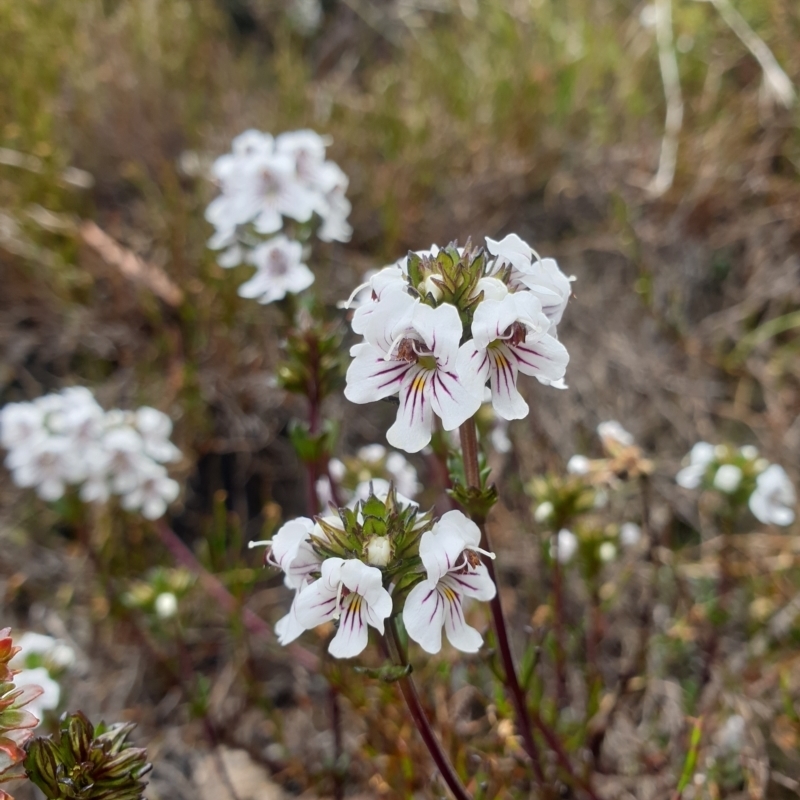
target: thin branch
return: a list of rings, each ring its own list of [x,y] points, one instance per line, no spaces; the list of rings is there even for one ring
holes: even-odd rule
[[[683,102],[676,54],[673,37],[671,0],[655,0],[656,16],[656,36],[658,45],[660,70],[666,103],[666,118],[658,171],[647,187],[652,196],[660,196],[670,189],[673,183],[676,167],[679,137],[683,121]]]

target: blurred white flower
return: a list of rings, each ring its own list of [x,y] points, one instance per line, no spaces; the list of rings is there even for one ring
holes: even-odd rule
[[[549,501],[545,501],[538,505],[534,513],[534,517],[537,522],[544,522],[551,516],[554,510],[553,504]]]
[[[576,553],[578,548],[578,538],[573,532],[567,529],[561,529],[551,541],[550,550],[550,554],[551,558],[556,558],[560,563],[565,564],[572,560]]]
[[[150,462],[142,465],[137,476],[138,484],[122,496],[122,505],[126,510],[140,511],[145,518],[152,520],[157,519],[164,515],[169,504],[177,498],[180,488],[177,482],[168,477],[166,469],[161,465]]]
[[[746,731],[746,722],[742,716],[736,714],[729,717],[724,724],[718,731],[716,737],[716,742],[719,748],[727,753],[736,754],[740,753],[744,743],[744,739]]]
[[[590,470],[590,461],[586,456],[577,454],[571,457],[568,462],[566,468],[568,473],[578,475],[586,475]]]
[[[600,438],[604,440],[609,440],[624,447],[628,447],[633,445],[635,441],[633,435],[629,432],[616,420],[611,420],[600,423],[597,428],[597,432]]]
[[[146,406],[133,413],[116,409],[106,412],[100,407],[89,390],[83,387],[70,387],[58,393],[43,396],[30,403],[12,403],[0,410],[1,439],[9,450],[6,463],[17,486],[34,488],[42,499],[53,502],[61,498],[69,485],[79,486],[79,496],[85,502],[106,502],[112,493],[126,495],[125,508],[147,507],[145,515],[151,518],[163,506],[158,516],[166,509],[163,500],[177,497],[177,484],[165,477],[166,471],[159,463],[180,459],[180,450],[169,440],[173,423],[164,413]],[[152,498],[156,488],[161,499],[156,503]],[[156,477],[160,482],[157,488],[154,482]],[[140,495],[143,500],[133,502]]]
[[[169,619],[175,616],[178,610],[178,604],[177,597],[171,592],[161,592],[156,598],[154,602],[154,609],[157,616],[163,620]]]
[[[601,561],[605,563],[613,561],[617,555],[617,548],[612,542],[606,541],[601,544],[598,550],[598,554]]]
[[[741,470],[738,466],[731,464],[723,464],[718,468],[713,481],[714,487],[723,492],[729,494],[734,493],[740,486],[743,475]]]
[[[788,526],[794,521],[795,517],[794,507],[796,503],[796,495],[794,487],[784,469],[776,464],[772,464],[756,478],[756,488],[751,495],[749,501],[750,510],[759,521],[765,524],[774,524],[782,526]]]
[[[751,445],[744,445],[739,449],[740,454],[745,458],[752,461],[758,458],[759,452],[755,446]]]
[[[240,286],[238,292],[241,297],[255,299],[262,304],[268,304],[284,298],[287,293],[296,294],[309,287],[314,281],[314,274],[302,260],[302,245],[298,242],[290,240],[282,234],[256,246],[248,256],[248,262],[257,267],[257,271],[250,280]]]
[[[642,532],[640,526],[635,523],[627,522],[621,525],[619,537],[620,543],[625,547],[631,547],[636,545],[641,539]]]
[[[15,638],[15,645],[21,649],[11,660],[9,664],[12,669],[19,669],[32,668],[34,663],[38,665],[43,663],[48,667],[55,670],[66,669],[74,665],[76,658],[73,648],[65,643],[50,636],[33,632],[25,632],[19,637]]]
[[[679,471],[676,477],[676,482],[682,487],[688,489],[695,489],[699,487],[706,472],[708,467],[715,459],[715,447],[709,443],[701,441],[695,444],[689,454],[689,465]]]

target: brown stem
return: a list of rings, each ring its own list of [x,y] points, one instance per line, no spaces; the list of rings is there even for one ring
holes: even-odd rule
[[[506,677],[506,686],[516,713],[518,730],[523,739],[524,748],[532,760],[538,780],[544,786],[545,780],[538,751],[531,728],[536,727],[555,754],[558,762],[574,784],[581,788],[592,800],[599,800],[589,781],[577,774],[556,732],[549,727],[535,710],[529,710],[524,691],[519,683],[510,646],[507,628],[498,591],[490,603],[495,632]],[[478,460],[477,438],[474,417],[461,425],[460,432],[465,474],[469,488],[480,488],[480,478]],[[481,530],[481,548],[493,552],[484,519],[473,519]],[[486,568],[493,582],[497,585],[494,562],[487,558]]]
[[[443,778],[456,800],[471,800],[436,736],[431,726],[411,677],[407,675],[397,681],[415,725]],[[394,620],[390,618],[386,623],[386,633],[383,641],[389,656],[394,663],[405,666],[407,662],[399,638]]]

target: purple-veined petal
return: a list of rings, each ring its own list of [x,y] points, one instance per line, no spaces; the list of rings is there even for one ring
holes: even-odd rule
[[[346,386],[344,394],[349,401],[356,403],[368,403],[396,394],[401,388],[405,377],[409,372],[413,365],[405,361],[394,359],[386,360],[382,351],[366,342],[354,346],[349,353],[355,358],[349,366],[346,375]]]
[[[464,615],[461,596],[443,582],[440,582],[438,589],[445,601],[444,624],[445,632],[450,643],[458,650],[469,653],[477,652],[483,643],[483,638],[477,630],[467,624]]]
[[[424,533],[420,539],[419,556],[426,571],[428,580],[437,582],[451,570],[455,569],[464,562],[463,554],[466,544],[461,531],[454,526],[436,524],[433,529]]]
[[[444,430],[453,430],[459,426],[477,412],[481,404],[481,398],[467,390],[461,383],[457,375],[453,372],[437,369],[433,374],[430,381],[429,397],[432,409],[441,419]]]
[[[358,655],[366,648],[368,641],[368,634],[367,623],[364,618],[364,612],[366,608],[366,600],[359,594],[353,593],[344,598],[342,605],[342,611],[337,632],[329,645],[328,652],[336,658],[350,658]]]
[[[483,398],[485,385],[489,377],[491,365],[485,348],[478,348],[474,340],[469,340],[460,347],[456,362],[456,369],[460,382],[468,392],[482,400]]]
[[[487,568],[483,563],[465,572],[456,572],[446,575],[440,582],[449,586],[455,591],[462,595],[482,601],[490,601],[496,594],[496,588],[488,573]]]
[[[387,430],[387,440],[392,446],[410,453],[418,452],[430,442],[433,422],[433,413],[429,397],[430,383],[435,371],[414,365],[405,374],[399,391],[400,403],[395,423]]]
[[[417,642],[426,652],[433,654],[437,653],[441,650],[442,638],[442,629],[444,622],[445,601],[438,591],[436,581],[423,580],[413,588],[406,599],[402,615],[405,628],[410,638]]]
[[[564,345],[550,335],[546,335],[537,341],[531,342],[524,342],[516,346],[509,346],[509,352],[515,359],[519,370],[523,374],[545,378],[551,381],[556,381],[563,378],[569,361],[569,355]]]
[[[511,354],[508,346],[497,341],[486,350],[487,356],[491,363],[490,382],[493,407],[498,416],[506,420],[521,419],[525,418],[529,411],[528,405],[522,397],[516,386],[518,370],[516,360]]]
[[[440,368],[448,369],[454,365],[463,331],[463,327],[457,310],[454,306],[447,304],[439,306],[435,309],[423,304],[417,304],[414,310],[411,324],[422,340],[435,356]]]
[[[286,645],[297,639],[306,629],[300,622],[296,613],[296,595],[288,613],[275,623],[275,631],[278,641],[282,645]]]

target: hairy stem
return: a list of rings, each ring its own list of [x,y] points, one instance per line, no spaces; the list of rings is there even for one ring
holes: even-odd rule
[[[406,675],[397,681],[415,725],[445,782],[456,800],[471,800],[436,736],[424,710],[415,686],[410,676]],[[406,666],[407,664],[394,619],[390,618],[386,623],[386,633],[384,639],[384,645],[391,660],[398,665]]]

